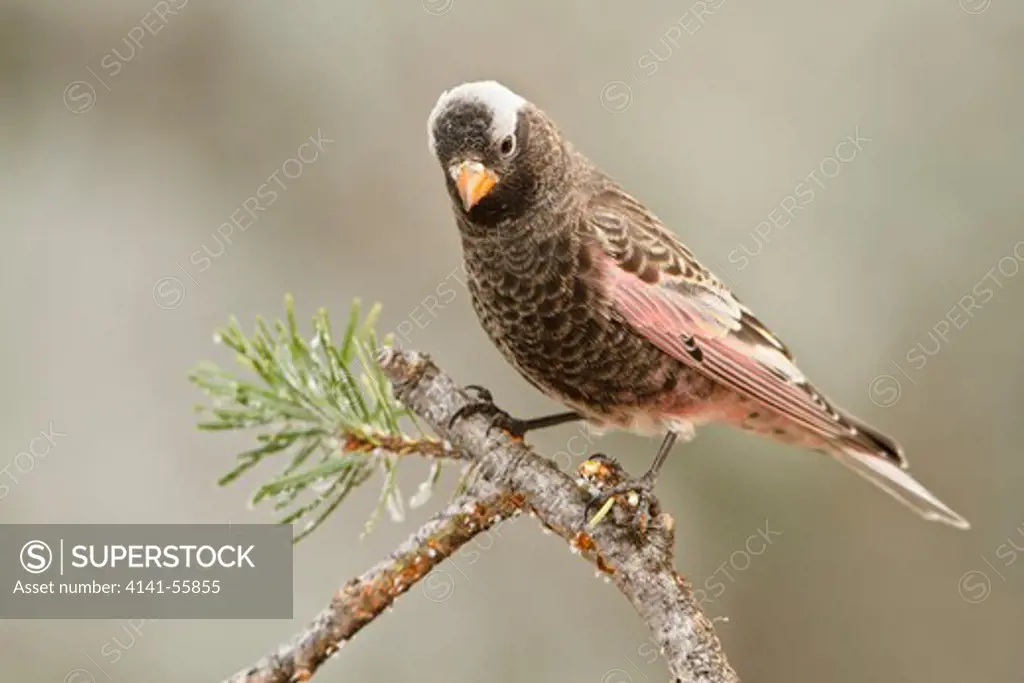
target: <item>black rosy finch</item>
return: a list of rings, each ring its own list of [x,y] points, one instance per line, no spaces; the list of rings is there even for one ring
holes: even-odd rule
[[[549,117],[536,106],[495,81],[465,83],[442,94],[428,119],[429,147],[440,163],[461,238],[472,304],[485,331],[509,363],[543,393],[565,404],[571,411],[526,421],[498,414],[502,426],[519,437],[529,430],[584,419],[600,427],[666,435],[650,469],[643,477],[612,490],[649,493],[673,442],[692,438],[696,424],[726,423],[783,442],[827,453],[928,519],[967,529],[970,524],[911,477],[899,444],[838,408],[817,390],[796,366],[787,347],[726,288],[657,217],[569,144]]]

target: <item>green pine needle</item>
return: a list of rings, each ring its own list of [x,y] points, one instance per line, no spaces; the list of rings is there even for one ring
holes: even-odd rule
[[[402,436],[400,424],[405,417],[418,432],[420,426],[396,400],[391,385],[373,359],[377,343],[374,328],[381,309],[376,304],[363,314],[359,300],[354,301],[341,336],[335,338],[328,313],[322,308],[312,317],[313,329],[308,341],[297,324],[292,296],[285,298],[285,319],[270,323],[258,317],[252,335],[246,335],[234,317],[214,338],[235,353],[236,360],[248,373],[233,374],[205,361],[194,369],[188,378],[208,395],[210,404],[198,407],[200,430],[217,431],[258,428],[257,447],[237,455],[237,464],[219,479],[220,486],[230,484],[267,459],[283,463],[278,475],[257,488],[250,501],[253,506],[270,501],[276,510],[286,511],[280,522],[301,525],[294,541],[307,537],[331,515],[351,492],[381,470],[384,476],[379,502],[366,524],[367,533],[387,508],[397,520],[404,512],[404,503],[396,481],[398,455],[344,451],[351,438],[374,444],[381,435]],[[441,472],[436,463],[415,498],[425,501]]]

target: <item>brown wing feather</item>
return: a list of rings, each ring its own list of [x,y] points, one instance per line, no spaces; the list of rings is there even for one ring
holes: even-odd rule
[[[663,280],[670,286],[685,288],[704,288],[717,295],[732,302],[736,307],[741,328],[735,333],[753,343],[763,343],[775,348],[788,359],[792,360],[791,352],[748,308],[741,303],[715,275],[698,261],[692,252],[645,207],[609,180],[603,179],[603,188],[595,194],[589,206],[588,217],[591,223],[601,234],[610,248],[606,250],[628,272],[634,273],[646,281],[659,282]]]
[[[720,383],[786,417],[830,441],[858,441],[869,436],[858,431],[859,425],[833,406],[809,384],[794,363],[790,352],[712,273],[700,264],[686,246],[637,201],[609,182],[604,184],[593,196],[587,211],[587,229],[596,243],[595,258],[604,268],[605,283],[614,306],[627,322],[663,350]],[[897,446],[886,456],[897,462],[903,461]],[[870,439],[871,450],[879,450]]]

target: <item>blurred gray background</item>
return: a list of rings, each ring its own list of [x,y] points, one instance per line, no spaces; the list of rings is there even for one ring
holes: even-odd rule
[[[385,304],[380,330],[411,329],[406,345],[430,352],[462,382],[485,384],[513,414],[537,415],[552,407],[504,364],[478,327],[463,288],[449,304],[425,315],[422,305],[461,261],[439,169],[426,148],[425,119],[440,91],[466,80],[498,78],[548,110],[575,144],[648,204],[790,344],[804,369],[836,401],[902,440],[917,476],[975,525],[968,534],[925,522],[830,461],[711,427],[670,459],[658,493],[676,518],[679,567],[702,589],[733,663],[745,681],[1019,681],[1024,575],[1024,505],[1021,501],[1024,381],[1024,226],[1019,198],[1024,147],[1024,7],[1009,0],[968,0],[622,3],[562,2],[248,2],[0,1],[0,150],[3,310],[2,522],[260,522],[273,516],[245,506],[264,469],[223,490],[214,485],[248,437],[197,433],[192,407],[200,398],[185,375],[201,359],[232,363],[211,333],[233,313],[249,328],[256,314],[279,315],[285,291],[294,293],[304,320],[321,304],[340,317],[354,295]],[[618,593],[527,517],[479,540],[355,640],[316,680],[639,682],[667,678],[639,619]],[[216,680],[253,661],[306,623],[339,585],[385,555],[443,502],[445,495],[359,541],[378,488],[370,485],[295,552],[295,620],[252,622],[9,621],[0,623],[0,658],[8,680],[85,682]],[[215,233],[275,172],[287,188],[228,244]],[[594,443],[638,472],[648,465],[655,442],[619,434]],[[575,467],[584,453],[572,425],[532,436],[536,447]],[[51,428],[61,434],[44,457],[18,458],[36,435]],[[311,163],[286,162],[317,132],[328,140]],[[404,490],[411,492],[427,465],[409,462]],[[790,218],[783,209],[789,195],[800,203]]]

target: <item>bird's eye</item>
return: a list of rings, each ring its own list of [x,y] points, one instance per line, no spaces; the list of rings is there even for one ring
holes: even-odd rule
[[[515,139],[511,134],[503,138],[500,143],[499,150],[503,156],[510,156],[515,150]]]

